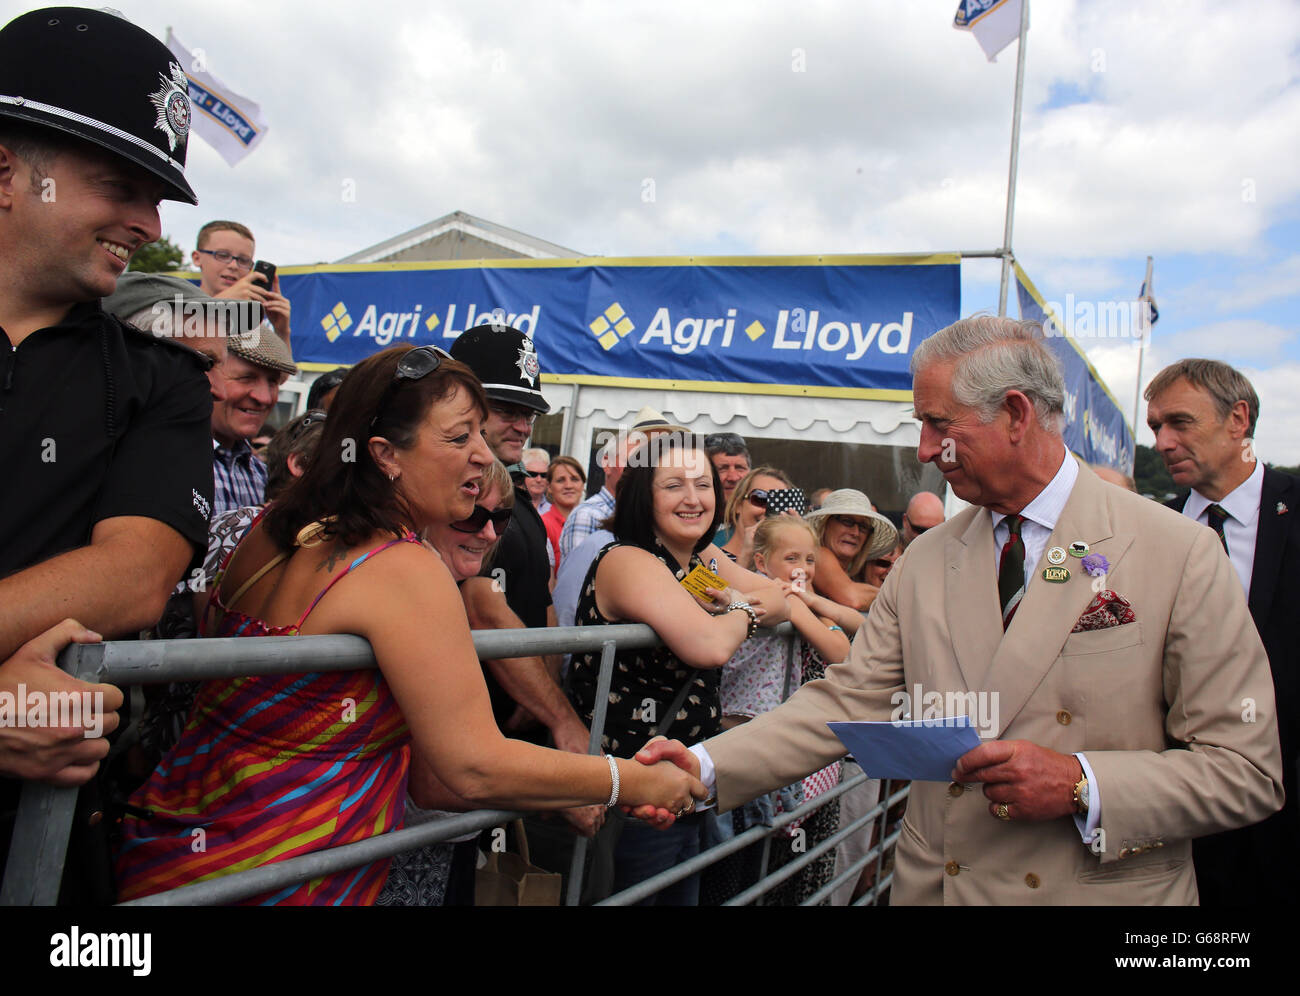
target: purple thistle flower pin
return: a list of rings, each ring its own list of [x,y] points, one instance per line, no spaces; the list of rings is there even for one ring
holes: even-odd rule
[[[1106,557],[1101,554],[1091,554],[1082,558],[1081,563],[1086,572],[1091,576],[1095,577],[1104,576],[1109,570],[1110,566]]]

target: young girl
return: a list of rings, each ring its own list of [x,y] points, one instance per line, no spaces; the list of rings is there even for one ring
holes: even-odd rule
[[[816,539],[810,526],[802,520],[784,516],[764,519],[753,533],[753,570],[789,586],[790,620],[804,645],[825,661],[835,663],[846,659],[850,642],[844,631],[854,632],[861,621],[861,616],[810,592],[816,565]],[[776,707],[802,682],[798,660],[788,667],[787,643],[774,636],[757,635],[744,643],[724,668],[721,684],[722,726],[728,729]]]
[[[790,619],[800,638],[793,647],[778,637],[759,634],[745,641],[723,670],[721,685],[722,726],[727,729],[777,707],[801,684],[824,676],[826,663],[845,660],[851,646],[838,617],[855,629],[861,622],[861,615],[813,594],[809,591],[816,566],[817,541],[811,527],[801,519],[781,516],[763,519],[753,535],[753,570],[789,586]],[[768,894],[767,905],[796,905],[814,894],[834,876],[835,855],[833,849]],[[779,792],[780,811],[787,812],[839,784],[840,761]],[[839,826],[838,799],[818,809],[802,823],[806,848],[828,838]],[[775,814],[766,796],[735,811],[730,829],[736,834],[755,824],[769,824]],[[741,889],[757,878],[752,859],[741,856],[726,869],[723,888]],[[770,853],[774,868],[794,858],[791,848],[774,845]]]

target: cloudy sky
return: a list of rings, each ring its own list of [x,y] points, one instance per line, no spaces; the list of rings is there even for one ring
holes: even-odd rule
[[[163,229],[188,252],[199,225],[215,216],[244,220],[257,232],[259,255],[282,264],[330,261],[453,210],[463,210],[592,255],[799,254],[988,249],[1001,243],[1015,68],[1015,44],[990,65],[972,37],[951,27],[958,0],[890,0],[534,2],[247,2],[209,4],[116,0],[124,14],[162,38],[169,24],[228,86],[260,102],[271,129],[261,147],[233,170],[200,140],[192,143],[188,173],[202,206],[166,205]],[[1263,400],[1257,449],[1270,463],[1300,463],[1300,107],[1300,5],[1290,0],[1229,4],[1167,0],[1055,0],[1035,3],[1029,39],[1014,247],[1022,265],[1047,299],[1101,302],[1134,298],[1151,254],[1160,316],[1144,365],[1144,380],[1173,359],[1197,354],[1230,361],[1251,376]],[[1131,343],[1083,343],[1130,418],[1138,363]],[[998,263],[964,262],[962,313],[997,309]]]

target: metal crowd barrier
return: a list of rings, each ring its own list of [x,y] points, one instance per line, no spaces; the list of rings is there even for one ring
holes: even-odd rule
[[[368,669],[377,666],[369,644],[361,637],[336,635],[71,644],[59,657],[59,665],[75,678],[121,686],[263,675]],[[207,905],[229,903],[501,824],[526,814],[479,809],[152,895],[122,905],[135,906]],[[893,874],[882,874],[884,857],[899,835],[886,832],[886,813],[907,795],[906,787],[773,873],[767,873],[770,842],[782,828],[866,781],[860,774],[766,826],[756,826],[699,855],[603,901],[600,905],[633,904],[758,841],[765,840],[760,881],[731,900],[728,905],[751,903],[872,821],[879,822],[878,841],[869,852],[803,904],[815,906],[843,882],[855,880],[867,864],[876,862],[876,883],[855,905],[875,903],[888,888]],[[54,905],[57,899],[79,790],[31,782],[24,784],[0,894],[0,905]],[[487,660],[600,650],[602,654],[589,751],[598,752],[616,651],[649,648],[662,642],[648,625],[632,624],[614,626],[475,631],[472,636],[478,657]],[[576,837],[566,902],[576,906],[581,893],[587,838]],[[793,628],[787,623],[777,630],[793,647]]]

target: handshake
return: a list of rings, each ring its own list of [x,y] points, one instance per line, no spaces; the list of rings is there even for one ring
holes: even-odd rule
[[[635,756],[635,760],[644,766],[635,786],[629,786],[629,797],[651,800],[638,805],[624,805],[620,807],[624,813],[644,821],[657,829],[666,829],[679,818],[694,813],[696,802],[705,800],[709,793],[699,778],[700,766],[698,758],[679,741],[656,737],[647,743]]]

